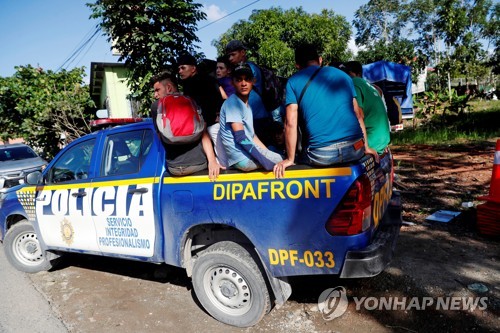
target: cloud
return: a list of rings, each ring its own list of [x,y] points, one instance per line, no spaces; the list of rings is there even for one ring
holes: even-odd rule
[[[353,37],[352,36],[348,43],[348,49],[350,49],[353,53],[354,56],[356,56],[360,50],[365,50],[366,48],[362,46],[360,47],[357,46]]]
[[[213,5],[204,5],[203,7],[203,11],[206,13],[208,22],[209,21],[214,21],[228,14],[227,13],[227,12],[223,10],[221,10],[217,5],[211,4]]]
[[[351,36],[351,38],[348,43],[348,48],[352,51],[354,55],[357,55],[358,51],[358,47],[357,47],[353,38]]]

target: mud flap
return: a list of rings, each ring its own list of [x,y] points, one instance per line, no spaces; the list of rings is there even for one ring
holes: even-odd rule
[[[275,297],[275,304],[276,308],[280,308],[288,299],[292,293],[292,289],[287,277],[273,277],[262,260],[262,259],[258,253],[258,251],[255,251],[259,257],[261,261],[263,266],[270,285],[272,289],[273,293]]]

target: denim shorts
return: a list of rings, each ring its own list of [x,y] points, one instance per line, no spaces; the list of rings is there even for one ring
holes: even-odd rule
[[[304,162],[311,165],[322,166],[327,166],[340,163],[345,163],[359,160],[361,158],[365,155],[365,151],[364,144],[362,139],[357,139],[336,143],[325,147],[315,148],[307,148],[304,157]]]

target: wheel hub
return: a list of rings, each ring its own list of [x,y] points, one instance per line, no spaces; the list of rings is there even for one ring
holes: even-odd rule
[[[239,273],[233,269],[228,267],[216,267],[210,273],[210,288],[215,299],[224,307],[239,311],[241,310],[245,311],[251,304],[251,295],[247,283]]]
[[[232,298],[232,297],[236,296],[238,291],[236,287],[232,282],[228,281],[223,281],[220,286],[220,288],[222,295],[228,298]]]
[[[17,255],[18,259],[22,261],[26,264],[34,264],[43,259],[43,254],[39,246],[37,238],[34,233],[27,233],[19,236],[16,241],[14,250]]]
[[[30,254],[35,254],[38,250],[37,244],[34,243],[34,242],[30,242],[26,244],[26,251]]]

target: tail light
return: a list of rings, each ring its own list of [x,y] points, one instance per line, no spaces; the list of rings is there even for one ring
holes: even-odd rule
[[[371,221],[371,185],[367,176],[363,175],[355,181],[328,220],[325,226],[329,234],[334,235],[355,235],[361,233],[369,228]]]

